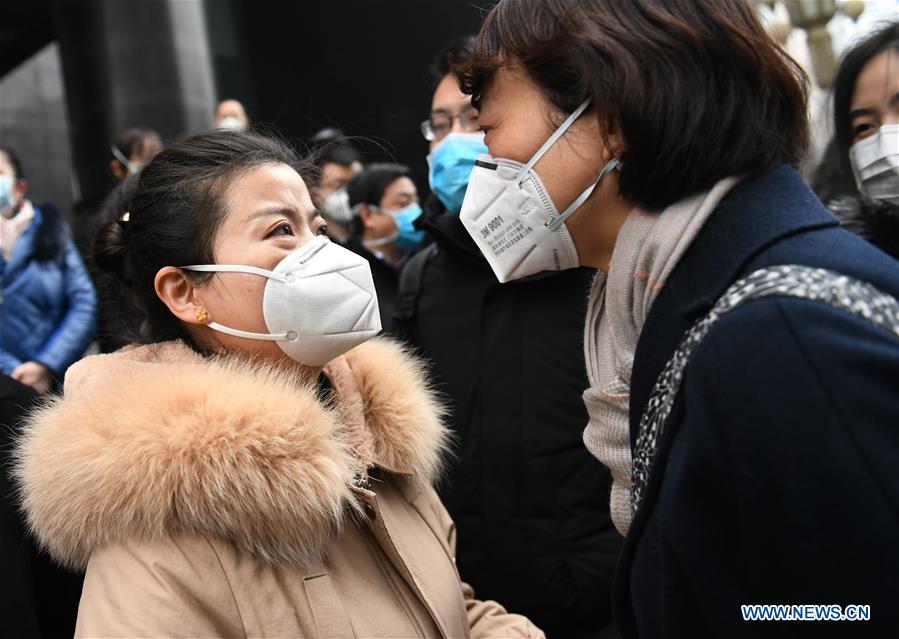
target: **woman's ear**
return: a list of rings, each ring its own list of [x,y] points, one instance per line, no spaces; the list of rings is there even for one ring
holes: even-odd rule
[[[209,319],[208,313],[197,295],[197,288],[181,269],[169,266],[159,269],[154,282],[156,294],[175,316],[183,322],[196,325],[206,324]]]
[[[123,166],[121,162],[115,159],[110,161],[110,170],[116,180],[120,181],[124,180],[128,173],[127,168]]]
[[[364,228],[369,229],[373,228],[374,224],[372,218],[376,214],[372,209],[372,208],[369,204],[365,203],[360,206],[359,212],[360,218]]]
[[[27,192],[28,188],[28,181],[22,178],[15,180],[12,191],[17,200],[20,200],[24,198]]]

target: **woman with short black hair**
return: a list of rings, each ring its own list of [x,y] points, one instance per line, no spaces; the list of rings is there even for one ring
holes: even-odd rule
[[[762,28],[753,3],[740,0],[503,0],[485,18],[471,62],[458,68],[465,90],[475,97],[490,154],[479,157],[469,183],[460,217],[501,282],[541,272],[588,266],[602,270],[591,288],[585,340],[590,386],[583,395],[590,415],[584,443],[613,473],[611,511],[626,540],[613,599],[617,621],[627,637],[736,637],[747,633],[740,604],[777,603],[871,604],[871,623],[853,625],[853,637],[899,627],[895,605],[899,495],[893,488],[899,453],[897,377],[899,366],[899,265],[840,227],[795,171],[808,146],[807,78],[797,65]],[[808,626],[788,625],[791,636]]]

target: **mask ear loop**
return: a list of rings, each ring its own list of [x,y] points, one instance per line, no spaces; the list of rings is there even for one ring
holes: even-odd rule
[[[564,223],[589,197],[600,182],[613,170],[622,166],[620,156],[615,156],[607,163],[593,184],[588,187],[560,216],[551,220],[545,224],[547,229],[554,232],[560,228]]]
[[[179,267],[185,270],[200,272],[219,272],[242,273],[256,275],[280,282],[289,284],[295,281],[294,273],[281,274],[265,269],[248,265],[220,264],[210,264],[208,265],[191,265]],[[206,325],[213,329],[226,334],[238,337],[266,341],[291,341],[297,338],[296,331],[275,334],[249,332],[225,326],[215,322],[211,322]],[[300,264],[304,264],[331,242],[325,236],[314,240],[300,249],[302,257],[298,260]]]
[[[522,169],[516,179],[520,188],[527,174],[549,149],[568,129],[586,109],[593,99],[588,97],[584,102],[582,102],[574,112],[569,115],[566,119],[531,158],[528,162]]]
[[[116,145],[111,145],[110,148],[111,151],[116,160],[120,162],[131,174],[135,173],[138,169],[133,168],[130,161],[121,151]]]

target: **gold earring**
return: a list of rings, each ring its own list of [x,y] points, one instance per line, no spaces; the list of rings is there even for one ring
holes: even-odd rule
[[[203,308],[198,308],[196,311],[196,318],[198,322],[204,323],[208,320],[209,316],[207,311]]]

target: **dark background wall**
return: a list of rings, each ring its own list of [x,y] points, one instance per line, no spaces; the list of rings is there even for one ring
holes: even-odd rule
[[[257,125],[279,132],[302,148],[314,132],[325,126],[336,126],[355,137],[366,161],[393,159],[409,165],[420,188],[427,189],[426,143],[420,136],[418,124],[428,115],[432,86],[428,70],[433,58],[452,38],[476,32],[492,0],[31,0],[0,3],[0,142],[16,147],[31,172],[32,194],[38,201],[49,199],[71,214],[76,231],[96,210],[111,186],[109,147],[117,130],[141,124],[155,128],[167,139],[210,127],[215,102],[228,96],[243,100]]]
[[[219,96],[244,99],[255,120],[275,124],[286,137],[302,141],[324,126],[337,126],[350,135],[371,138],[372,142],[358,144],[368,160],[393,158],[412,167],[420,187],[427,188],[426,144],[419,132],[419,122],[428,116],[432,87],[428,69],[434,56],[454,37],[476,33],[490,2],[466,0],[353,0],[317,2],[270,2],[255,0],[208,0],[206,8]]]

